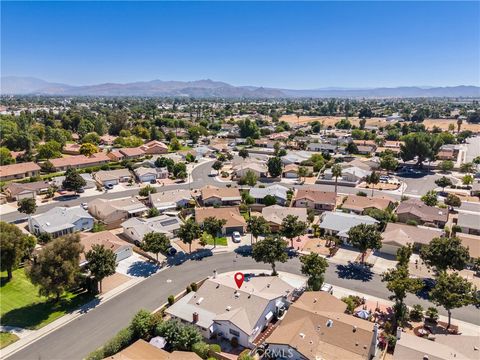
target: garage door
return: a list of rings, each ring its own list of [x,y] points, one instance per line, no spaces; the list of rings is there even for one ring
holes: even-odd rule
[[[231,235],[233,232],[237,231],[242,234],[243,234],[243,227],[239,226],[241,227],[230,227],[226,228],[226,233],[227,235]]]
[[[132,247],[129,246],[129,247],[124,248],[117,252],[116,261],[118,262],[127,258],[131,256],[133,252]]]

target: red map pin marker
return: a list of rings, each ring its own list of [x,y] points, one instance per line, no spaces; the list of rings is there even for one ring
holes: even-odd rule
[[[244,281],[244,274],[240,272],[236,272],[238,273],[235,273],[234,278],[236,284],[239,289],[242,285]]]

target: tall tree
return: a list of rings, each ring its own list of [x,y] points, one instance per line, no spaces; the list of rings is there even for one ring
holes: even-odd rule
[[[380,167],[388,172],[391,172],[396,170],[398,166],[399,163],[397,159],[391,154],[384,155],[386,156],[381,157],[380,163]]]
[[[301,256],[300,260],[302,264],[301,271],[304,275],[308,277],[308,284],[309,290],[314,291],[319,291],[324,281],[324,274],[326,270],[329,265],[326,259],[322,257],[316,253],[309,253],[311,254]]]
[[[206,218],[205,218],[202,225],[203,229],[207,234],[211,235],[214,241],[214,248],[216,248],[216,239],[218,235],[222,232],[223,227],[226,223],[226,219],[218,219],[214,217],[208,217]]]
[[[279,177],[282,173],[283,165],[281,159],[278,157],[270,157],[267,163],[268,171],[271,177]]]
[[[298,177],[299,175],[301,181],[302,177],[304,181],[305,179],[308,174],[308,169],[306,167],[302,166],[301,165],[298,169]]]
[[[436,206],[438,202],[437,193],[433,190],[431,190],[429,191],[421,197],[421,201],[422,201],[428,206]]]
[[[287,243],[278,236],[268,236],[263,240],[253,244],[252,249],[252,256],[255,261],[270,264],[272,268],[272,275],[277,275],[276,268],[276,263],[279,262],[283,263],[288,260],[287,249]]]
[[[75,169],[71,168],[66,171],[65,175],[65,179],[62,184],[63,188],[66,190],[70,191],[74,191],[76,192],[83,188],[86,184],[86,181],[79,175]]]
[[[444,176],[442,176],[442,177],[435,180],[435,184],[438,186],[442,188],[442,192],[444,192],[446,187],[450,186],[452,185],[452,181],[448,178]]]
[[[79,263],[80,255],[83,250],[83,246],[81,245],[79,235],[71,235],[58,238],[47,244],[39,254],[36,260],[26,272],[34,285],[38,285],[40,295],[47,296],[54,295],[57,302],[64,292],[76,284],[76,278],[80,271]]]
[[[98,152],[98,150],[97,146],[91,143],[85,143],[81,145],[80,150],[80,154],[85,155],[83,156],[89,157]]]
[[[151,232],[144,235],[143,240],[141,247],[144,251],[150,252],[155,254],[158,263],[158,254],[161,253],[166,254],[168,250],[171,246],[170,241],[164,233]]]
[[[200,226],[196,223],[194,219],[190,218],[183,224],[180,227],[177,235],[182,241],[184,243],[189,245],[189,251],[191,254],[191,245],[194,240],[198,238],[201,234],[201,230]]]
[[[475,290],[471,282],[456,273],[447,274],[446,272],[443,272],[438,276],[435,287],[430,291],[430,298],[432,302],[439,306],[444,307],[448,314],[448,322],[447,329],[451,326],[451,310],[472,304],[475,302]]]
[[[380,175],[375,171],[374,170],[371,174],[366,177],[366,180],[367,184],[371,184],[372,186],[372,198],[374,195],[374,189],[375,185],[379,183],[380,179]]]
[[[0,267],[1,271],[7,271],[7,279],[11,281],[13,270],[17,268],[22,259],[29,256],[33,250],[36,242],[34,237],[25,234],[15,225],[0,221]]]
[[[267,236],[270,232],[270,228],[267,221],[261,216],[253,216],[249,218],[248,223],[248,230],[251,234],[252,238],[251,244],[253,245],[253,238],[255,238],[255,242],[257,242],[258,238],[258,236],[262,235]]]
[[[36,212],[37,208],[36,200],[33,198],[26,198],[19,200],[17,203],[18,209],[17,207],[18,212],[20,212],[29,215],[33,214]]]
[[[423,247],[420,252],[420,256],[427,266],[435,268],[437,272],[444,272],[448,269],[461,271],[465,266],[470,258],[469,252],[468,248],[464,247],[460,239],[455,237],[450,238],[446,237],[440,237],[432,239],[429,244]]]
[[[341,177],[342,175],[342,168],[340,164],[334,164],[331,169],[332,173],[332,175],[335,179],[335,194],[337,194],[338,177]]]
[[[87,266],[90,272],[95,279],[99,284],[100,288],[100,292],[102,292],[102,283],[103,279],[116,273],[116,255],[111,249],[107,249],[104,245],[94,244],[91,249],[84,255],[88,263]]]
[[[349,240],[353,246],[357,247],[361,251],[362,255],[362,263],[364,263],[365,256],[368,249],[380,249],[382,245],[381,236],[377,229],[377,226],[375,225],[360,224],[351,228],[348,232]]]
[[[249,158],[249,153],[247,149],[243,148],[239,150],[238,155],[244,159],[245,160],[248,156]]]
[[[281,231],[282,235],[290,240],[292,249],[294,247],[293,243],[293,239],[305,233],[307,226],[305,222],[299,220],[298,216],[291,215],[287,215],[282,221],[281,227]]]

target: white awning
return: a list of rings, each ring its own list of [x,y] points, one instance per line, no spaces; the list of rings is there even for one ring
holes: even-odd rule
[[[265,316],[265,320],[269,321],[273,316],[273,312],[271,311],[269,311]]]

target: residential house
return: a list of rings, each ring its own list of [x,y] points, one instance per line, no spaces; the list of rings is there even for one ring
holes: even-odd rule
[[[17,179],[21,179],[25,178],[39,175],[41,168],[36,163],[32,162],[26,162],[24,163],[19,163],[7,165],[0,166],[0,181],[5,181]]]
[[[262,208],[262,216],[268,223],[272,232],[277,232],[281,230],[281,226],[284,218],[290,215],[298,217],[299,221],[307,222],[307,209],[305,208],[286,207],[278,205],[273,205]]]
[[[102,231],[97,233],[87,234],[81,234],[81,244],[83,245],[84,249],[80,257],[80,266],[84,266],[88,263],[85,257],[85,254],[92,249],[94,245],[98,245],[103,246],[107,249],[112,250],[115,254],[117,263],[131,256],[133,253],[132,245],[120,239],[120,238],[109,231]]]
[[[202,224],[205,219],[209,217],[213,217],[217,219],[225,220],[226,222],[222,229],[222,234],[227,235],[237,231],[243,234],[246,230],[247,224],[244,218],[237,207],[230,207],[218,208],[211,207],[207,208],[195,208],[195,219],[198,224]]]
[[[80,153],[80,151],[81,145],[76,143],[68,143],[66,144],[65,144],[62,150],[62,153],[66,154],[75,155],[79,155]]]
[[[248,276],[241,288],[237,288],[233,278],[233,272],[225,275],[217,276],[206,280],[197,291],[193,291],[187,294],[164,311],[171,317],[196,326],[205,338],[210,339],[213,335],[230,340],[235,338],[240,346],[247,348],[254,348],[256,337],[275,319],[281,316],[289,305],[293,297],[302,291],[306,280],[292,282],[282,277],[260,276]]]
[[[480,235],[480,216],[477,214],[464,213],[460,213],[459,212],[458,217],[457,225],[462,229],[462,233],[477,235]]]
[[[28,222],[30,232],[35,235],[39,235],[43,233],[48,233],[53,237],[57,237],[81,231],[89,231],[93,228],[94,220],[84,209],[79,206],[73,207],[55,207],[37,215],[29,217]]]
[[[112,135],[107,134],[100,137],[100,144],[105,145],[109,145],[109,146],[113,145],[114,142],[117,137]]]
[[[167,145],[162,142],[155,140],[151,140],[153,141],[148,142],[141,146],[140,147],[141,150],[146,154],[167,154],[169,149]]]
[[[95,188],[97,187],[97,183],[93,178],[93,176],[89,173],[81,173],[80,176],[84,179],[86,184],[83,188],[84,189],[90,189]],[[58,176],[54,177],[52,181],[52,185],[56,186],[59,189],[63,189],[63,182],[67,176],[63,175],[62,176]]]
[[[418,224],[427,224],[435,225],[438,227],[443,228],[448,220],[448,209],[442,209],[437,207],[429,206],[425,205],[421,200],[417,199],[410,199],[400,203],[396,211],[397,216],[397,220],[404,223],[409,222],[415,222]]]
[[[337,359],[360,360],[369,360],[377,356],[377,347],[379,339],[379,332],[378,325],[371,322],[346,313],[346,303],[326,292],[304,292],[289,308],[285,316],[266,340],[269,351],[273,354],[278,354],[278,358],[289,358],[299,360]]]
[[[351,214],[340,212],[325,212],[320,215],[320,222],[319,227],[324,230],[327,235],[334,235],[338,237],[343,240],[348,241],[348,232],[351,228],[361,224],[371,225],[378,224],[378,221],[369,216],[361,215]]]
[[[436,157],[439,160],[449,160],[456,161],[460,150],[460,146],[453,144],[446,144],[441,146]]]
[[[190,190],[182,189],[175,189],[177,190],[164,191],[160,191],[156,193],[149,193],[149,204],[154,207],[161,211],[172,210],[185,207],[193,201],[192,196]]]
[[[338,146],[335,144],[324,143],[314,142],[315,143],[310,143],[306,146],[308,151],[312,151],[324,153],[334,154],[338,151]]]
[[[273,149],[275,145],[276,141],[274,141],[266,139],[256,139],[254,142],[256,147],[268,148]]]
[[[432,337],[424,338],[411,334],[399,332],[400,338],[397,339],[395,349],[393,356],[393,360],[460,360],[478,360],[480,344],[478,336],[440,334],[436,334]]]
[[[348,195],[342,205],[342,209],[347,210],[351,212],[359,214],[363,214],[365,210],[370,209],[385,210],[390,207],[390,208],[394,206],[395,201],[391,198],[387,196],[376,196],[372,197],[368,196]]]
[[[165,234],[170,239],[176,235],[182,224],[180,218],[176,216],[161,215],[150,218],[131,218],[122,223],[123,233],[124,235],[136,243],[141,243],[145,235],[152,232]]]
[[[268,168],[265,163],[258,162],[249,160],[251,161],[245,162],[240,163],[242,164],[235,165],[232,169],[236,178],[241,178],[246,175],[249,171],[253,172],[256,176],[258,178],[263,178],[268,176]]]
[[[105,153],[100,152],[88,157],[83,155],[79,155],[62,158],[53,159],[49,160],[52,164],[56,171],[65,171],[70,168],[77,169],[89,167],[98,166],[109,163],[111,160]]]
[[[299,165],[295,164],[289,164],[284,166],[282,176],[285,178],[289,178],[293,179],[298,178],[298,173]]]
[[[204,206],[220,206],[239,205],[242,199],[239,190],[236,188],[220,188],[209,185],[207,185],[200,190],[201,195],[201,201]]]
[[[110,228],[114,228],[119,227],[121,223],[129,218],[141,215],[149,209],[140,201],[135,197],[127,197],[113,200],[109,200],[100,198],[95,199],[88,204],[88,212]]]
[[[354,166],[342,169],[341,177],[338,178],[338,182],[346,183],[350,183],[351,185],[355,185],[359,183],[369,175],[371,174],[371,171],[367,170]],[[331,168],[324,171],[324,180],[335,181],[335,178],[332,173],[332,169]]]
[[[476,259],[480,258],[480,235],[467,234],[461,233],[456,233],[456,237],[458,237],[461,241],[463,246],[468,247],[469,251],[470,258],[475,259]]]
[[[111,170],[105,170],[107,171],[101,170],[94,174],[94,178],[101,186],[105,186],[116,185],[120,183],[124,183],[133,180],[133,176],[130,171],[126,167],[121,169]]]
[[[133,170],[138,180],[143,183],[144,182],[156,182],[157,178],[161,177],[165,179],[165,170],[168,178],[168,170],[166,170],[166,168],[159,168],[139,167]]]
[[[312,155],[312,153],[307,151],[291,151],[286,155],[281,157],[282,163],[285,165],[291,164],[295,164],[299,165],[304,161],[309,160]]]
[[[382,234],[382,243],[381,252],[390,255],[396,255],[397,251],[402,247],[411,244],[417,251],[421,245],[428,245],[432,239],[443,236],[443,230],[420,226],[409,225],[398,223],[392,223],[388,222],[384,232]]]
[[[289,138],[290,134],[290,132],[288,131],[282,131],[284,132],[273,133],[269,135],[269,139],[272,140],[278,141],[282,140],[286,140]]]
[[[202,360],[199,356],[193,352],[179,351],[168,352],[142,339],[139,339],[116,354],[108,357],[104,360]]]
[[[316,210],[321,212],[326,211],[333,211],[336,206],[336,196],[335,192],[327,192],[314,189],[302,188],[303,189],[298,189],[295,195],[295,199],[293,205],[295,207],[302,207]]]
[[[250,188],[250,194],[255,200],[256,204],[264,204],[264,198],[268,195],[272,196],[276,199],[276,203],[283,206],[286,204],[288,198],[287,194],[289,190],[287,187],[280,185],[276,184],[263,188]]]
[[[372,155],[374,152],[375,154],[376,146],[374,145],[358,145],[357,148],[357,152],[358,154],[367,155]]]
[[[48,181],[36,181],[38,182],[20,183],[16,183],[12,182],[6,186],[4,191],[10,201],[17,201],[28,198],[35,199],[37,195],[42,194],[47,192],[51,185]]]

